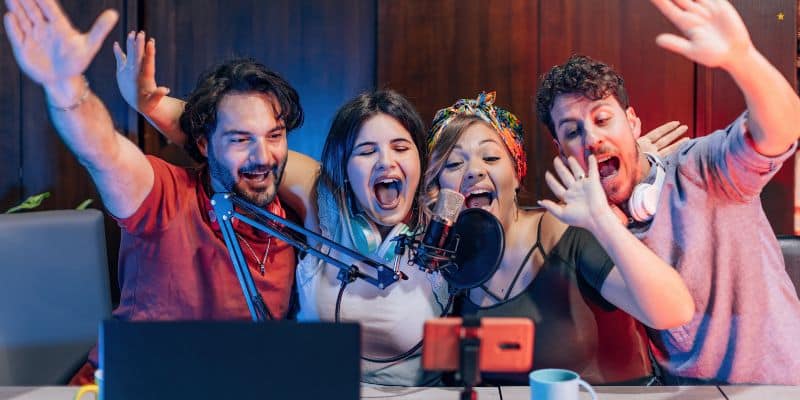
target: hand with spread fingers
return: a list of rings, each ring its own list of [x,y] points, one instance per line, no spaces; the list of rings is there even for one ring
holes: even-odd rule
[[[610,218],[616,218],[610,206],[600,181],[597,161],[594,155],[590,155],[588,159],[588,175],[574,158],[570,157],[567,161],[569,169],[559,157],[554,160],[554,168],[559,178],[557,179],[547,170],[545,178],[548,185],[557,198],[563,202],[561,205],[550,200],[539,201],[540,205],[544,207],[561,221],[567,224],[584,228],[590,231],[594,231],[599,223]]]
[[[78,33],[55,0],[6,0],[8,11],[4,16],[4,23],[15,58],[23,71],[34,81],[45,86],[60,83],[67,79],[79,76],[87,69],[106,37],[118,20],[118,12],[108,9],[99,16],[88,33]]]
[[[142,114],[148,115],[159,105],[161,101],[170,91],[167,87],[157,86],[155,78],[155,56],[156,50],[154,37],[147,40],[144,32],[131,31],[127,36],[126,45],[127,55],[123,52],[119,43],[115,42],[113,48],[116,60],[117,70],[116,74],[118,86],[123,97],[128,104]]]
[[[678,121],[671,121],[656,128],[646,134],[641,136],[637,139],[637,143],[641,151],[643,152],[656,154],[663,158],[677,150],[680,145],[690,138],[683,136],[688,130],[687,126],[682,124]]]
[[[147,39],[144,31],[137,32],[132,31],[127,35],[126,44],[126,52],[123,52],[119,43],[115,42],[113,47],[117,66],[116,78],[119,89],[126,102],[143,116],[172,142],[181,145],[186,145],[188,138],[185,133],[181,131],[179,120],[185,105],[184,101],[168,96],[170,89],[156,84],[155,75],[155,68],[156,46],[154,38]]]
[[[656,41],[659,46],[684,56],[693,61],[709,67],[720,67],[727,70],[736,63],[743,56],[754,50],[749,34],[741,18],[733,6],[726,0],[650,0],[668,20],[669,19],[683,34],[685,38],[678,35],[664,33],[657,36]]]

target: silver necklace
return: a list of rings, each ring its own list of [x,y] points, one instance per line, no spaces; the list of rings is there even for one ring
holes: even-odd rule
[[[257,254],[253,248],[247,240],[242,237],[238,232],[236,235],[241,241],[243,241],[247,248],[248,248],[259,267],[260,274],[264,277],[265,271],[265,265],[270,249],[272,236],[269,236],[268,239],[265,252],[263,257],[260,261]]]

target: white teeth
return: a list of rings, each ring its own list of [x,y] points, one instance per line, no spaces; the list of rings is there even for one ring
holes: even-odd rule
[[[396,179],[391,178],[388,178],[380,180],[376,183],[381,183],[390,184],[399,181]]]

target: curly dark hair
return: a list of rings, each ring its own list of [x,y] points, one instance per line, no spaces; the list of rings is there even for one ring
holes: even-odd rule
[[[283,121],[288,132],[301,126],[304,116],[297,92],[288,82],[276,73],[267,69],[264,65],[252,59],[246,58],[227,61],[207,71],[201,75],[195,89],[189,96],[183,112],[179,120],[181,130],[190,137],[187,143],[187,150],[196,161],[205,161],[197,146],[197,140],[202,137],[209,139],[216,126],[217,118],[217,107],[223,97],[230,92],[244,92],[253,91],[274,95],[280,108],[280,114],[276,118]]]
[[[572,55],[565,64],[555,66],[541,78],[537,94],[536,103],[537,112],[539,120],[547,126],[552,136],[557,140],[556,130],[551,115],[551,110],[558,96],[566,94],[579,94],[593,101],[601,99],[610,95],[615,97],[623,109],[628,109],[629,101],[622,76],[607,64],[582,55]]]

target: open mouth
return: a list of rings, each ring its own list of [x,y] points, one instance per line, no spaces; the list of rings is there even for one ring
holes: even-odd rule
[[[600,179],[603,180],[614,176],[618,173],[620,165],[620,161],[618,157],[614,156],[610,157],[598,162],[598,168]]]
[[[240,175],[243,179],[249,183],[256,184],[266,182],[269,176],[269,171],[240,171]]]
[[[465,197],[465,207],[470,208],[480,208],[489,207],[493,201],[495,197],[493,192],[485,191],[474,191],[476,192],[468,193]]]
[[[389,178],[382,179],[375,183],[373,187],[375,197],[380,207],[384,209],[391,209],[396,207],[399,203],[402,184],[399,179]]]

